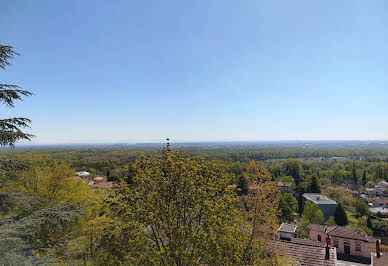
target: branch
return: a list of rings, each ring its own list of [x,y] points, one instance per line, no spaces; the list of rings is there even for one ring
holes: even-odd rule
[[[13,47],[11,46],[6,46],[0,45],[0,68],[5,69],[5,67],[12,65],[8,62],[8,60],[13,58],[15,54],[16,55],[20,55],[17,52],[13,51]]]
[[[24,139],[29,140],[33,137],[35,136],[33,135],[22,132],[21,128],[24,128],[29,127],[29,123],[31,123],[31,120],[26,118],[10,118],[8,119],[4,119],[0,120],[0,145],[4,146],[8,145],[12,147],[13,148],[16,141]]]
[[[25,90],[21,90],[19,86],[15,85],[4,84],[0,84],[0,102],[4,102],[6,106],[12,108],[14,107],[14,100],[23,100],[21,96],[29,96],[33,95],[33,93]]]

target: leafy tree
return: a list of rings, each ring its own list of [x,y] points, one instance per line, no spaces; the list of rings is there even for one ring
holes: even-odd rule
[[[302,215],[302,221],[308,224],[312,223],[315,224],[322,224],[324,221],[324,219],[322,211],[318,209],[316,204],[308,201],[305,204],[304,209]]]
[[[280,196],[279,204],[279,208],[281,212],[280,217],[279,217],[281,222],[287,222],[289,223],[294,221],[295,217],[295,213],[297,212],[298,208],[298,202],[295,197],[294,197],[289,193],[285,193]]]
[[[342,203],[338,203],[338,204],[334,213],[334,220],[337,225],[344,226],[348,224],[347,214],[346,213],[344,209],[341,204]]]
[[[171,151],[169,146],[157,157],[143,156],[135,162],[132,184],[122,182],[113,195],[107,202],[105,208],[110,210],[110,215],[115,221],[105,232],[100,243],[101,258],[100,263],[105,264],[174,264],[178,265],[193,264],[226,264],[239,263],[245,233],[238,228],[242,222],[235,207],[237,199],[229,188],[230,178],[203,157],[190,157],[179,151]]]
[[[311,181],[311,182],[308,188],[308,191],[312,193],[321,193],[321,189],[319,183],[318,184],[318,179],[316,175],[313,175]]]
[[[284,161],[283,161],[282,165],[284,169],[285,175],[291,176],[295,179],[295,183],[298,185],[303,176],[303,168],[301,163],[300,160],[294,159],[288,159]]]
[[[358,217],[362,217],[369,214],[369,208],[367,204],[364,200],[360,199],[359,198],[356,202],[355,206],[357,215]]]
[[[12,118],[8,118],[0,119],[0,145],[4,146],[8,145],[13,147],[16,141],[24,139],[30,140],[33,136],[22,131],[24,128],[29,127],[30,119],[22,117],[14,117]],[[4,84],[0,83],[0,100],[6,107],[13,108],[15,100],[22,100],[23,96],[29,96],[33,94],[27,90],[22,90],[19,86],[10,84]],[[14,51],[12,46],[0,45],[0,68],[4,69],[12,64],[8,61],[18,54]]]
[[[260,234],[260,228],[265,228],[273,230],[279,227],[277,218],[280,213],[278,206],[279,202],[278,195],[279,191],[277,190],[276,183],[272,178],[269,172],[262,162],[250,161],[247,166],[244,176],[251,184],[247,199],[248,210],[243,215],[249,223],[249,227],[243,231],[249,231],[249,239],[245,246],[242,257],[242,261],[247,265],[256,264],[260,257],[257,253],[262,254],[265,250],[262,246],[260,251],[257,250],[262,244],[261,240],[256,237]],[[264,233],[264,237],[267,237],[266,232],[261,232]]]

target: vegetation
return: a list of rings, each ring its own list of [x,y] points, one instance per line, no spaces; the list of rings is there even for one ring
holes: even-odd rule
[[[347,215],[344,209],[341,204],[342,203],[338,203],[337,207],[334,213],[334,220],[337,225],[344,226],[348,224],[348,220]]]

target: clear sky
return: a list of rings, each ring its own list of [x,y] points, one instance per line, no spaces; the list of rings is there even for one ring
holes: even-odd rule
[[[167,136],[176,141],[308,140],[341,139],[388,139],[388,1],[342,0],[303,1],[217,0],[168,0],[78,1],[2,0],[0,6],[0,43],[14,46],[21,55],[12,61],[13,66],[0,73],[0,82],[18,84],[24,88],[32,90],[36,95],[16,105],[14,110],[2,109],[2,116],[23,115],[32,119],[31,133],[36,135],[34,143],[109,142],[145,142],[163,141]]]

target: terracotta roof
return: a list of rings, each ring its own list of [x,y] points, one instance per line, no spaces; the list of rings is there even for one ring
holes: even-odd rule
[[[107,182],[107,177],[95,177],[93,180],[97,183],[106,182]]]
[[[284,223],[282,223],[280,227],[279,227],[277,231],[280,232],[295,233],[297,226],[292,224]]]
[[[388,205],[388,198],[376,198],[378,199],[374,199],[373,202],[374,205]]]
[[[326,249],[323,247],[302,244],[282,241],[277,241],[273,240],[269,242],[269,245],[273,247],[277,250],[279,255],[286,258],[286,259],[290,259],[294,262],[301,264],[299,265],[318,266],[331,266],[336,264],[335,248],[329,248],[329,258],[327,261],[325,258]]]
[[[352,239],[360,240],[370,242],[375,242],[375,240],[374,238],[369,236],[364,232],[360,232],[343,227],[339,226],[336,226],[336,227],[330,230],[328,230],[328,234],[331,236],[335,236]]]
[[[321,232],[325,232],[327,228],[328,227],[324,225],[314,224],[309,224],[307,227],[307,229],[310,229]]]
[[[329,227],[325,225],[311,224],[307,225],[307,229],[313,230],[326,233],[330,236],[333,236],[345,238],[359,240],[368,242],[372,242],[376,241],[376,239],[372,237],[367,235],[365,232],[361,232],[343,227],[341,226],[331,226]]]
[[[291,238],[291,242],[293,243],[306,245],[311,246],[325,247],[325,242],[322,242],[308,239],[296,238]]]

